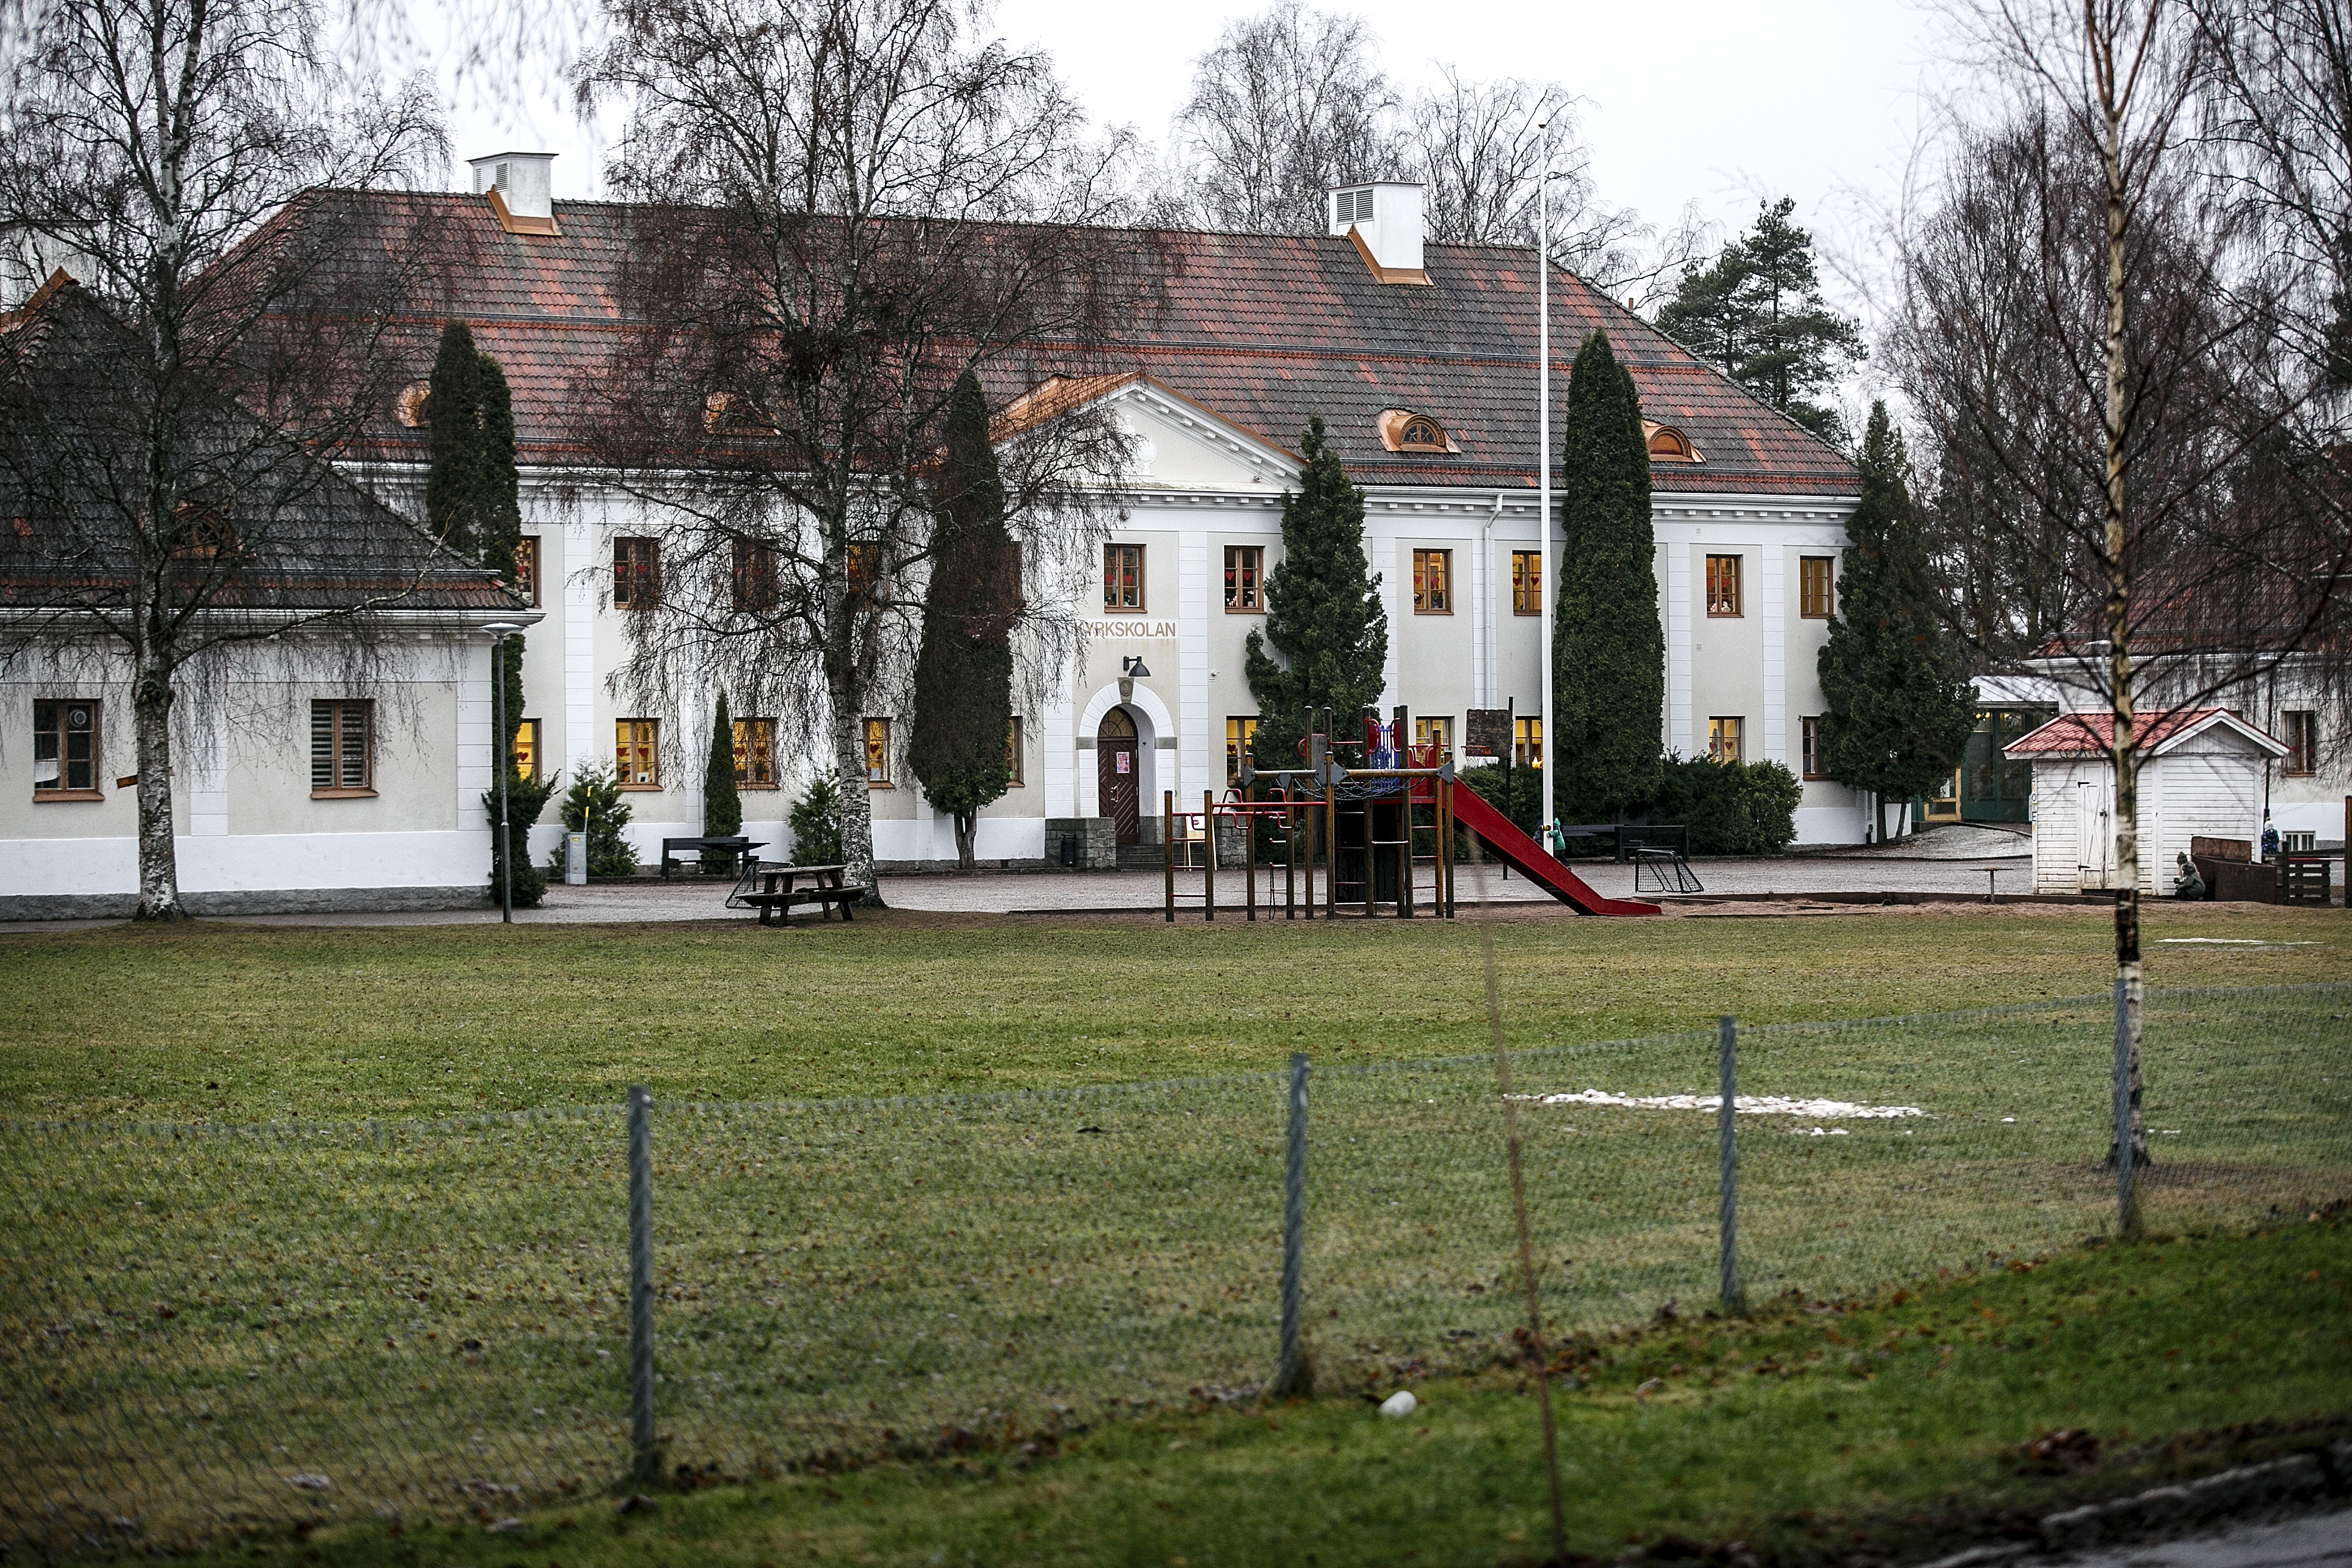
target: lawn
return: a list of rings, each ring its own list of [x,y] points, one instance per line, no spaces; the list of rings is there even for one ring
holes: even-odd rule
[[[1675,1536],[1705,1544],[1743,1542],[1766,1563],[1837,1562],[1858,1551],[1923,1553],[1998,1535],[2013,1520],[2342,1436],[2352,1401],[2352,1236],[2334,1211],[2258,1234],[2159,1238],[2143,1247],[2073,1250],[2039,1267],[1956,1278],[1844,1303],[1783,1301],[1743,1324],[1691,1319],[1627,1335],[1577,1337],[1555,1360],[1570,1551],[1601,1560]],[[1482,1564],[1533,1562],[1549,1552],[1538,1420],[1524,1373],[1499,1368],[1474,1378],[1419,1382],[1420,1412],[1388,1421],[1360,1398],[1162,1414],[1043,1442],[979,1447],[953,1458],[814,1471],[659,1497],[653,1510],[618,1513],[609,1494],[468,1522],[335,1527],[298,1540],[278,1530],[207,1560],[382,1568],[774,1568],[784,1563],[1117,1565],[1120,1568],[1220,1568],[1250,1564]],[[2053,1429],[2083,1434],[2038,1464],[2019,1450]]]
[[[113,931],[9,942],[8,1016],[52,1023],[9,1037],[10,1068],[50,1114],[128,1115],[133,1125],[12,1128],[0,1139],[6,1402],[38,1415],[0,1468],[79,1521],[140,1513],[161,1538],[304,1509],[503,1507],[604,1486],[626,1451],[620,1087],[654,1083],[661,1435],[672,1462],[737,1478],[1012,1432],[1096,1428],[1255,1386],[1271,1359],[1280,1216],[1281,1101],[1272,1068],[1295,1048],[1314,1057],[1307,1268],[1309,1337],[1326,1389],[1347,1394],[1492,1363],[1519,1311],[1491,1058],[1479,1057],[1477,931],[1466,924],[1239,927],[898,916],[845,928]],[[2094,917],[2042,910],[1726,921],[1500,921],[1494,926],[1522,1093],[1686,1095],[1713,1082],[1713,1031],[1658,1034],[1738,1013],[1744,1092],[1916,1109],[1918,1116],[1742,1120],[1743,1278],[1758,1300],[1864,1293],[1882,1283],[2065,1250],[2106,1227],[2104,1004],[2053,999],[2099,985],[2106,931]],[[2347,1192],[2352,1123],[2343,993],[2158,997],[2149,1013],[2149,1111],[2160,1158],[2148,1192],[2159,1224],[2248,1224]],[[1709,1298],[1715,1264],[1713,1116],[1582,1100],[1528,1104],[1528,1172],[1547,1316],[1585,1333]],[[2310,910],[2160,910],[2149,931],[2156,984],[2336,979],[2339,917]],[[1769,1024],[1997,1002],[2010,1010],[1895,1022]],[[67,1005],[76,994],[141,997],[136,1017]],[[331,1476],[332,1496],[289,1491],[309,1475]]]
[[[1109,1083],[1270,1068],[1298,1049],[1322,1064],[1443,1056],[1484,1049],[1478,941],[1471,921],[1178,925],[1121,920],[893,915],[777,933],[752,926],[281,928],[227,927],[0,937],[0,1057],[16,1116],[258,1121],[419,1116],[617,1101],[632,1081],[674,1100],[775,1100]],[[1755,1023],[1881,1016],[2100,992],[2112,975],[2109,925],[2097,909],[1982,911],[1929,906],[1851,916],[1769,920],[1496,920],[1507,1026],[1517,1045],[1619,1038],[1708,1026],[1725,1012]],[[2153,907],[2147,921],[2151,985],[2255,984],[2337,978],[2351,973],[2352,925],[2341,912],[2238,906]],[[2166,945],[2167,936],[2305,945]]]

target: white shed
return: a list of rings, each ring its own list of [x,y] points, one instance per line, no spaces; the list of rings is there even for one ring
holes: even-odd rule
[[[2189,851],[2192,837],[2259,840],[2263,822],[2265,764],[2287,753],[2285,745],[2222,708],[2160,711],[2139,716],[2142,755],[2138,776],[2141,890],[2148,894],[2169,892],[2176,855]],[[2115,883],[2115,773],[2111,760],[2112,715],[2105,711],[2063,714],[2005,747],[2004,756],[2033,765],[2034,892],[2063,893],[2110,889]]]

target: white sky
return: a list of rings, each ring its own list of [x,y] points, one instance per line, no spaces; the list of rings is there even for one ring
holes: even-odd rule
[[[1685,0],[1677,6],[1495,0],[1433,7],[1424,0],[1337,0],[1371,23],[1387,72],[1408,90],[1434,82],[1441,64],[1470,76],[1556,79],[1581,100],[1582,130],[1601,197],[1664,227],[1692,200],[1728,236],[1752,220],[1759,196],[1792,195],[1831,263],[1866,266],[1868,213],[1894,204],[1913,150],[1924,97],[1939,91],[1952,69],[1939,56],[1937,15],[1915,0]],[[1000,0],[994,28],[1013,44],[1045,47],[1098,123],[1127,122],[1158,143],[1188,89],[1192,66],[1227,20],[1256,12],[1260,0],[1210,0],[1196,5],[1104,5],[1102,0]],[[444,76],[457,158],[511,149],[556,151],[555,194],[578,198],[600,194],[598,137],[575,121],[559,80],[524,100],[486,97],[483,79],[457,82]],[[1859,312],[1864,301],[1833,279],[1832,294]]]

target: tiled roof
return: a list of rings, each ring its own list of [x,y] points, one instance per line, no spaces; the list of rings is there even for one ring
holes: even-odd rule
[[[2005,746],[2004,754],[2015,760],[2041,756],[2105,755],[2114,737],[2114,715],[2108,711],[2083,711],[2061,715]],[[2153,753],[2218,721],[2278,754],[2285,754],[2286,746],[2222,708],[2158,710],[2136,716],[2135,729],[2137,750]]]
[[[113,496],[138,465],[121,455],[124,364],[136,352],[121,322],[78,285],[67,280],[47,286],[22,309],[0,320],[0,606],[119,610],[137,601],[138,542]],[[190,415],[190,468],[240,495],[210,520],[231,553],[190,553],[184,571],[217,609],[331,612],[375,599],[383,609],[517,614],[526,606],[488,570],[449,555],[436,542],[325,461],[299,450],[224,395]],[[253,495],[275,499],[266,516],[236,509]]]
[[[1359,483],[1488,488],[1534,485],[1536,276],[1532,249],[1433,244],[1424,248],[1430,287],[1379,284],[1346,238],[1170,232],[1150,237],[1171,259],[1165,307],[1094,368],[1118,375],[1136,369],[1280,448],[1295,452],[1307,421],[1320,414],[1341,458]],[[370,203],[388,247],[410,226],[457,240],[456,259],[423,288],[410,315],[415,377],[428,374],[440,321],[462,316],[480,347],[499,358],[514,391],[519,442],[527,463],[577,459],[565,437],[564,391],[606,361],[624,321],[617,288],[634,209],[611,203],[556,202],[559,237],[506,234],[483,198],[461,195],[337,194],[318,199]],[[1554,449],[1570,363],[1587,333],[1604,327],[1641,392],[1645,417],[1680,428],[1705,460],[1654,464],[1655,491],[1853,496],[1859,480],[1846,459],[1570,274],[1553,275]],[[1433,414],[1457,439],[1459,454],[1400,454],[1384,450],[1375,422],[1390,407]],[[392,454],[424,458],[424,433],[387,424],[382,435]],[[989,387],[999,406],[1034,388],[1003,381]]]

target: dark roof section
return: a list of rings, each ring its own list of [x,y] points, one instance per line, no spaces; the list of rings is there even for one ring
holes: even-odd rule
[[[195,437],[182,479],[191,519],[173,571],[194,602],[239,613],[328,612],[353,608],[512,614],[528,606],[488,570],[459,559],[331,464],[299,448],[223,395]],[[0,316],[0,606],[113,611],[139,603],[137,544],[119,495],[137,495],[138,457],[125,454],[126,415],[138,389],[138,341],[84,289],[59,275],[20,310]]]
[[[1516,489],[1534,485],[1536,283],[1532,249],[1431,244],[1424,251],[1430,288],[1379,284],[1346,238],[1181,232],[1155,236],[1172,260],[1166,307],[1127,350],[1101,356],[1104,370],[1138,369],[1272,444],[1293,452],[1310,416],[1324,416],[1335,448],[1359,483]],[[605,362],[623,321],[615,287],[633,209],[619,204],[557,201],[558,237],[506,234],[484,199],[458,194],[334,194],[376,205],[386,245],[412,224],[455,239],[432,296],[415,300],[415,377],[427,375],[439,321],[463,316],[481,348],[500,359],[513,390],[523,460],[560,464],[582,456],[565,444],[565,389]],[[1570,363],[1587,333],[1604,327],[1641,392],[1645,417],[1681,429],[1704,460],[1654,464],[1653,487],[1661,493],[1858,494],[1852,463],[1579,279],[1554,273],[1554,446]],[[1376,420],[1391,407],[1434,415],[1460,444],[1459,454],[1386,452]],[[395,426],[385,412],[385,455],[423,457],[425,432]],[[989,388],[999,405],[1032,389],[1008,382]]]

